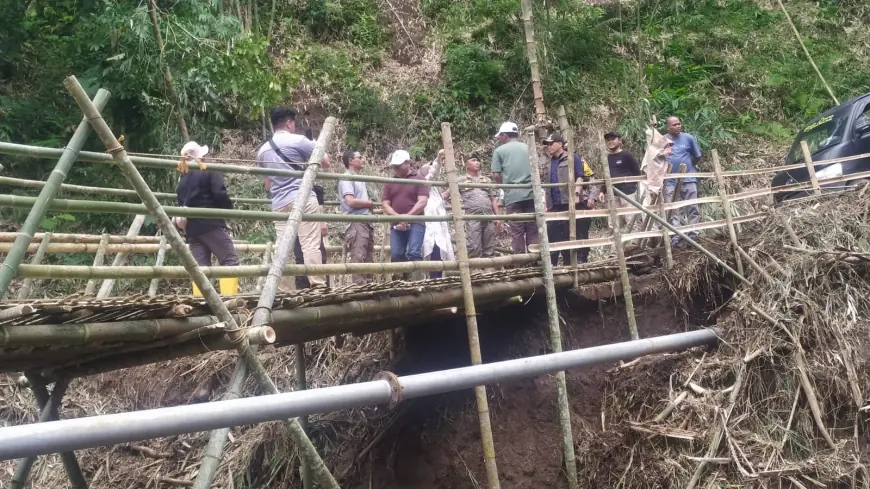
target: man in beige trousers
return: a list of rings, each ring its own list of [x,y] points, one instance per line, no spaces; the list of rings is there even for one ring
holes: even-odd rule
[[[295,110],[284,107],[278,107],[271,112],[271,119],[274,130],[272,138],[261,146],[257,156],[258,166],[263,168],[304,171],[314,149],[314,142],[302,135],[296,133]],[[280,212],[291,212],[302,183],[302,177],[265,176],[265,185],[271,196],[272,210]],[[298,239],[301,245],[304,262],[306,266],[323,264],[323,260],[320,249],[321,239],[321,222],[301,221],[298,230]],[[303,209],[303,214],[311,214],[318,213],[320,209],[315,193],[312,191]],[[294,287],[294,278],[285,276],[281,278],[280,289],[291,291]],[[326,286],[326,276],[307,276],[311,286]],[[276,221],[275,226],[278,240],[282,236],[287,225],[287,221]],[[321,165],[325,169],[329,168],[329,155],[324,155]]]

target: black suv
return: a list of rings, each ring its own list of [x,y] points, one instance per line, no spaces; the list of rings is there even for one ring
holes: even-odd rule
[[[848,101],[825,112],[811,121],[797,136],[785,160],[786,165],[803,162],[804,160],[800,142],[807,141],[814,162],[870,153],[870,92]],[[832,164],[815,166],[816,173],[818,180],[863,172],[870,171],[870,157]],[[807,168],[803,167],[778,173],[773,179],[771,186],[776,187],[810,180]],[[774,204],[778,205],[785,200],[809,195],[806,190],[783,192],[774,195]],[[846,182],[822,185],[823,188],[838,189],[857,183],[857,181]]]

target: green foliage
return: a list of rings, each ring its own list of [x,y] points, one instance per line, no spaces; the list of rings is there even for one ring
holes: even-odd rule
[[[499,94],[504,87],[502,79],[504,72],[504,62],[494,60],[484,47],[476,44],[454,46],[448,49],[445,56],[444,76],[448,90],[452,97],[458,101],[471,103],[473,105],[482,105],[491,102],[493,97]]]
[[[315,39],[321,42],[346,41],[361,47],[377,47],[386,41],[386,34],[379,21],[379,15],[378,2],[371,0],[308,0],[304,2],[298,2],[295,17],[300,19]]]

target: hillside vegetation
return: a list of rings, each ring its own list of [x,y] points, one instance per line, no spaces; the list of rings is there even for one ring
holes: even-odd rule
[[[305,123],[316,127],[328,113],[343,119],[344,144],[361,147],[375,163],[400,144],[418,155],[431,155],[439,143],[440,121],[452,122],[459,150],[490,148],[493,128],[506,118],[530,122],[532,103],[519,0],[177,0],[156,2],[165,51],[161,58],[148,13],[149,1],[32,0],[6,3],[0,25],[0,140],[44,146],[63,147],[81,116],[60,82],[73,73],[92,93],[104,86],[114,95],[106,114],[131,151],[175,154],[183,142],[175,116],[182,112],[193,139],[220,149],[230,141],[260,142],[266,129],[263,114],[277,104],[293,104],[305,112]],[[679,115],[707,149],[715,145],[746,153],[761,151],[768,155],[781,152],[800,123],[832,105],[830,99],[808,65],[775,0],[636,0],[630,1],[550,0],[534,2],[545,99],[551,113],[561,104],[567,108],[571,122],[580,127],[581,150],[590,153],[594,131],[619,127],[637,147],[649,116]],[[870,7],[860,0],[794,1],[786,3],[817,64],[841,100],[870,90],[870,71],[865,67],[870,49]],[[119,216],[55,215],[45,221],[46,227],[63,231],[119,230],[124,220]],[[67,181],[106,186],[127,186],[112,167],[79,163]],[[43,180],[53,162],[3,157],[6,175]],[[177,176],[145,169],[146,177],[160,190],[171,191]],[[165,63],[173,75],[178,102],[168,96],[162,70]],[[3,210],[3,219],[19,221],[23,214]],[[94,138],[89,148],[102,150]]]

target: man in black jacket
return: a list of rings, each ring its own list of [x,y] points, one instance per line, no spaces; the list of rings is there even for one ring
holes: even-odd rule
[[[213,254],[221,266],[234,266],[239,264],[239,258],[229,233],[224,219],[188,218],[185,228],[187,240],[194,258],[200,266],[210,266]],[[190,171],[183,176],[177,188],[178,204],[184,207],[233,209],[233,204],[228,195],[222,175],[216,172],[204,171]],[[200,160],[208,151],[207,146],[200,146],[194,142],[188,142],[182,150],[182,155],[189,160]],[[221,294],[237,293],[239,279],[220,279]],[[194,296],[198,291],[194,287]]]

